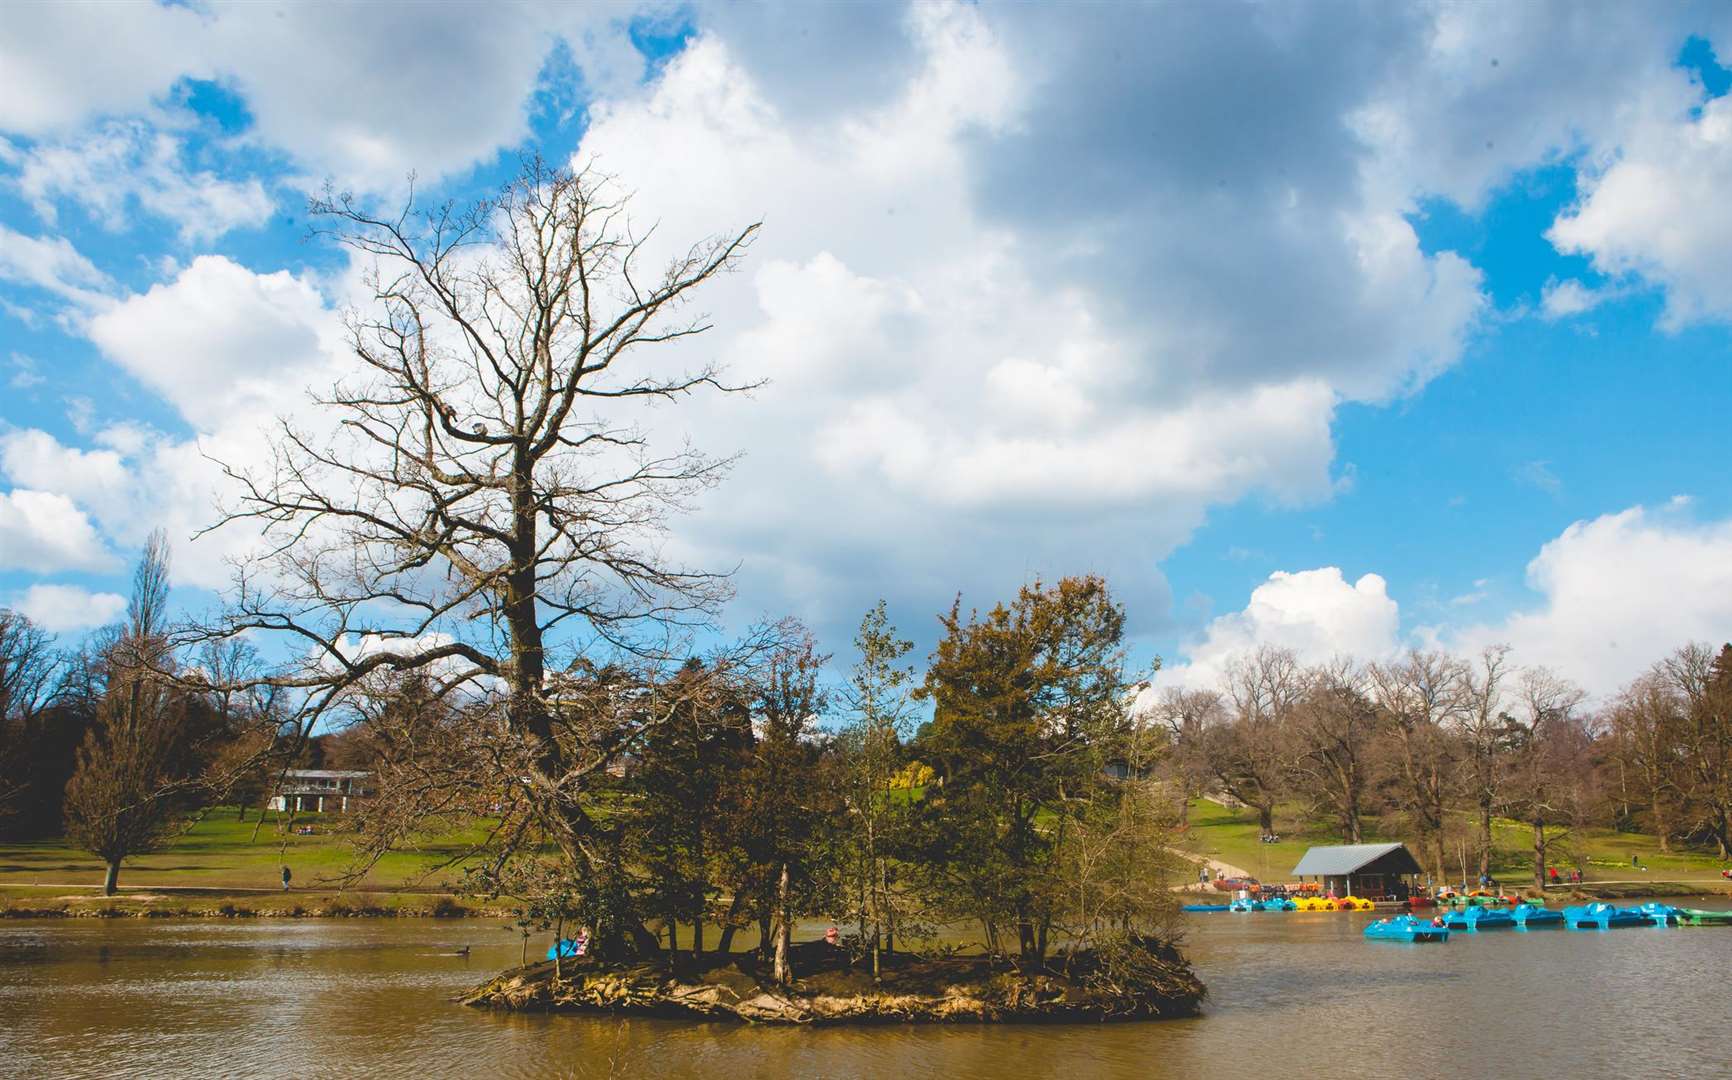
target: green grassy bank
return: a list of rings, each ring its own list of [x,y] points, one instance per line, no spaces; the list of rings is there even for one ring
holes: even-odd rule
[[[288,911],[299,905],[304,913],[434,913],[435,908],[449,912],[460,868],[447,865],[482,835],[478,828],[422,840],[414,849],[389,853],[355,882],[342,880],[355,868],[356,855],[337,818],[297,817],[295,827],[311,826],[311,835],[286,831],[270,812],[261,828],[255,811],[241,821],[235,807],[213,809],[157,852],[125,860],[119,877],[120,895],[113,901],[101,899],[102,862],[57,840],[0,844],[0,906],[46,910],[69,908],[72,913],[96,905],[128,911],[152,909],[206,912],[229,906],[239,911]],[[285,895],[280,872],[285,864],[291,869],[291,889]]]
[[[1720,861],[1712,851],[1680,850],[1662,854],[1655,836],[1604,829],[1574,829],[1553,839],[1552,860],[1562,874],[1580,864],[1587,884],[1607,883],[1607,892],[1625,895],[1644,894],[1643,882],[1680,882],[1720,892],[1732,887],[1719,873],[1730,864]],[[1189,826],[1178,846],[1196,857],[1240,867],[1263,881],[1284,881],[1309,846],[1342,843],[1339,836],[1327,830],[1301,825],[1291,808],[1277,815],[1276,830],[1282,839],[1274,844],[1261,843],[1256,812],[1198,799],[1189,804]],[[1532,883],[1532,830],[1522,823],[1500,819],[1494,822],[1493,876],[1511,887]],[[1365,842],[1411,841],[1407,835],[1383,835],[1373,826]],[[1472,851],[1468,853],[1470,874],[1478,871]],[[1460,876],[1459,865],[1450,866],[1451,878]]]

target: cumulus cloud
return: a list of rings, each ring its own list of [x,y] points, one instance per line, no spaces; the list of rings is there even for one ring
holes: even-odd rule
[[[742,590],[809,609],[867,604],[863,581],[925,596],[929,587],[1003,590],[1033,571],[1116,570],[1143,610],[1168,598],[1153,564],[1184,539],[1210,506],[1256,493],[1292,504],[1331,496],[1332,419],[1341,400],[1381,401],[1414,390],[1454,362],[1483,305],[1478,271],[1453,253],[1424,254],[1397,201],[1379,204],[1357,181],[1365,146],[1326,124],[1384,78],[1383,62],[1368,48],[1349,77],[1312,47],[1333,28],[1265,26],[1167,49],[1172,64],[1105,60],[1128,31],[1093,10],[1062,18],[1028,11],[923,5],[906,12],[849,13],[874,61],[851,99],[821,85],[823,72],[775,67],[731,18],[720,18],[642,90],[597,101],[579,154],[628,179],[663,237],[686,238],[766,217],[746,270],[704,298],[720,335],[704,348],[742,376],[772,379],[748,406],[732,402],[692,419],[701,444],[748,453],[733,481],[706,508],[693,544],[743,567]],[[1305,90],[1264,96],[1238,82],[1264,64],[1281,64]],[[1139,41],[1183,40],[1186,27],[1139,26]],[[1213,126],[1186,119],[1219,94]],[[1249,125],[1240,148],[1221,145],[1222,133]],[[773,493],[803,491],[797,505]]]
[[[214,431],[243,417],[266,417],[299,404],[308,386],[325,384],[340,325],[312,283],[283,271],[259,275],[222,256],[200,256],[170,281],[125,299],[91,320],[87,333],[105,355],[168,401],[199,431]]]
[[[229,583],[229,559],[254,547],[257,537],[237,528],[193,538],[217,521],[219,504],[231,491],[217,461],[243,468],[265,460],[275,417],[306,412],[309,388],[332,383],[339,361],[340,322],[311,281],[283,272],[259,275],[221,256],[202,256],[183,268],[172,280],[116,302],[87,321],[85,331],[107,357],[173,406],[193,432],[189,435],[167,433],[133,422],[103,422],[84,414],[78,427],[90,445],[74,446],[39,428],[0,429],[0,471],[16,485],[55,493],[117,546],[135,546],[155,527],[165,528],[177,549],[172,568],[175,583],[216,589]]]
[[[1254,590],[1245,609],[1214,618],[1200,639],[1185,648],[1185,661],[1165,668],[1157,675],[1157,686],[1218,687],[1228,662],[1266,645],[1291,649],[1306,663],[1323,662],[1339,654],[1379,660],[1399,649],[1399,605],[1388,594],[1385,579],[1371,572],[1349,584],[1338,567],[1326,567],[1296,572],[1276,572]]]
[[[1663,324],[1672,329],[1697,320],[1732,320],[1732,268],[1725,255],[1732,246],[1732,201],[1725,196],[1732,187],[1732,96],[1711,100],[1690,115],[1685,101],[1676,104],[1677,115],[1636,129],[1623,142],[1620,153],[1600,169],[1584,175],[1581,201],[1558,218],[1547,235],[1561,251],[1589,256],[1598,271],[1611,275],[1637,274],[1665,287],[1667,301]]]
[[[1527,567],[1527,584],[1541,596],[1538,604],[1497,621],[1438,631],[1438,641],[1467,653],[1496,642],[1510,644],[1519,663],[1549,665],[1597,694],[1607,694],[1680,645],[1699,639],[1717,644],[1732,639],[1732,521],[1696,522],[1688,519],[1683,504],[1656,511],[1640,506],[1573,524],[1544,546]]]
[[[36,573],[82,570],[95,571],[113,569],[117,561],[105,548],[102,539],[88,517],[66,496],[52,492],[15,488],[10,491],[0,491],[0,570],[19,570]]]
[[[53,633],[75,632],[109,624],[126,608],[126,597],[115,593],[92,591],[79,586],[59,584],[34,584],[12,599],[11,606],[22,612],[38,625]]]

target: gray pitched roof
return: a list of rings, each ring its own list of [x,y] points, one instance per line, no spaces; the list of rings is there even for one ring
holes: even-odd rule
[[[1404,862],[1412,865],[1412,870],[1399,870],[1395,872],[1419,872],[1419,865],[1401,843],[1384,843],[1311,847],[1292,871],[1293,876],[1336,876],[1350,874],[1398,850],[1405,856]]]

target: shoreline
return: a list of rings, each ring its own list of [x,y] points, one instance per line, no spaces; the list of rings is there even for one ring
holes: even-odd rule
[[[563,961],[557,976],[552,960],[508,970],[454,1000],[468,1007],[507,1012],[654,1016],[695,1021],[806,1026],[984,1023],[1097,1023],[1194,1017],[1208,991],[1177,946],[1151,937],[1120,946],[1103,959],[1092,952],[1054,956],[1038,970],[1027,972],[987,958],[928,958],[902,953],[885,957],[880,980],[850,960],[845,953],[820,941],[796,943],[790,956],[798,977],[785,987],[767,979],[755,952],[709,954],[695,961],[688,955],[609,964],[580,960]]]
[[[316,894],[293,900],[291,895],[275,899],[216,897],[201,903],[169,903],[120,897],[63,900],[48,905],[16,900],[0,905],[0,919],[183,919],[187,920],[278,919],[429,918],[454,919],[477,918],[517,918],[515,909],[483,905],[466,905],[449,896],[396,904]]]
[[[159,894],[75,897],[58,896],[41,902],[0,889],[0,919],[174,918],[192,920],[221,920],[241,918],[342,919],[365,918],[517,918],[518,912],[511,907],[464,902],[452,894],[393,893],[386,891],[280,893],[263,889],[237,892],[211,888],[196,900],[182,900]],[[1732,892],[1716,883],[1678,882],[1619,882],[1598,888],[1548,889],[1543,895],[1529,888],[1520,894],[1550,902],[1616,901],[1637,898],[1673,899],[1729,897]],[[158,887],[191,892],[191,887]],[[57,888],[79,888],[75,886],[41,886]]]

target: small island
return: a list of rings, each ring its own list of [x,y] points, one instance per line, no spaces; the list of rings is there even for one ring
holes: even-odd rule
[[[885,959],[876,980],[843,950],[821,941],[794,946],[792,961],[804,975],[791,986],[780,986],[752,953],[706,956],[701,963],[657,961],[613,965],[578,959],[542,962],[502,974],[460,999],[469,1006],[513,1011],[592,1012],[723,1019],[784,1024],[1103,1021],[1194,1016],[1207,991],[1178,950],[1160,938],[1128,938],[1115,949],[1063,953],[1033,972],[985,956],[925,958],[904,953]]]

